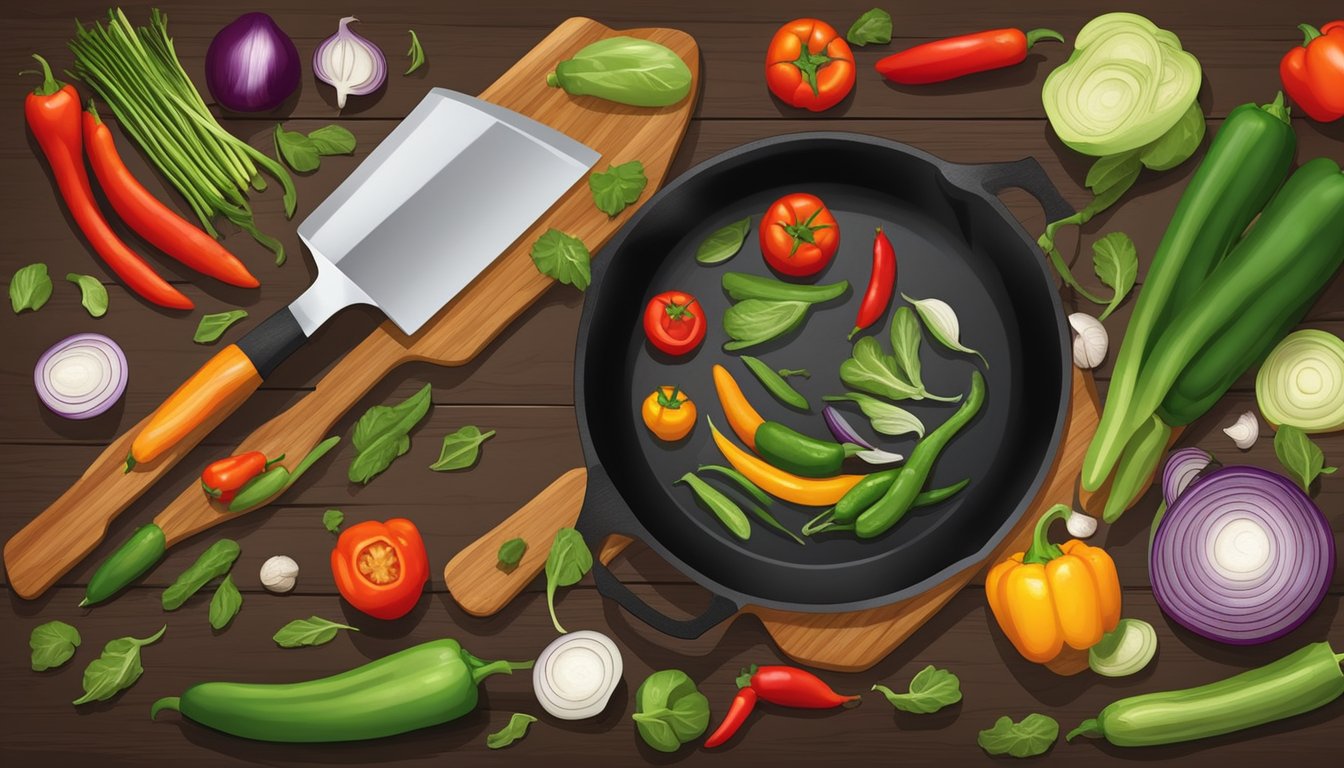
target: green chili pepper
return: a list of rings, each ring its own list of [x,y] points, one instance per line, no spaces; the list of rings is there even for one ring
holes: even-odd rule
[[[874,504],[887,492],[902,469],[897,468],[870,473],[846,493],[834,506],[833,521],[839,524],[849,524],[854,522],[862,511]]]
[[[840,473],[845,458],[866,449],[862,446],[812,438],[775,421],[764,421],[757,429],[754,436],[755,448],[762,458],[777,468],[803,477],[831,477]]]
[[[722,278],[722,289],[735,301],[758,299],[768,301],[799,301],[811,304],[827,302],[840,297],[849,289],[849,283],[844,280],[832,284],[812,285],[786,282],[772,278],[737,272],[726,272]]]
[[[787,382],[780,374],[757,358],[742,354],[741,359],[771,395],[783,403],[797,409],[804,410],[810,410],[810,406],[806,398]]]
[[[810,536],[826,532],[845,531],[855,531],[854,523],[841,523],[836,519],[839,505],[826,510],[803,526],[802,531],[803,535]],[[911,505],[912,510],[942,502],[964,489],[970,482],[969,477],[951,485],[922,492],[917,495]],[[894,481],[894,475],[886,480],[883,491]]]
[[[976,416],[985,399],[985,382],[979,371],[973,371],[970,390],[964,402],[954,414],[917,444],[901,471],[883,497],[859,515],[855,522],[855,531],[859,538],[872,538],[885,532],[898,522],[911,507],[919,490],[925,483],[935,460],[951,439]]]
[[[479,694],[477,687],[489,675],[531,668],[532,662],[485,661],[472,656],[453,639],[441,639],[417,645],[340,674],[311,681],[286,684],[201,683],[188,688],[181,696],[158,699],[151,708],[151,719],[164,709],[174,710],[194,721],[225,733],[255,740],[278,742],[332,742],[381,738],[444,723],[466,715],[476,707]]]
[[[1148,488],[1173,430],[1158,415],[1153,415],[1135,434],[1120,456],[1103,512],[1103,520],[1108,523],[1114,523]]]
[[[725,527],[738,538],[745,541],[750,537],[750,524],[743,510],[734,502],[693,474],[688,472],[675,482],[687,484],[703,504],[710,509]]]
[[[1182,690],[1151,693],[1118,700],[1105,707],[1096,719],[1089,719],[1066,736],[1071,741],[1077,736],[1104,738],[1112,744],[1123,747],[1165,745],[1226,734],[1311,711],[1330,703],[1344,693],[1344,678],[1340,666],[1344,654],[1335,654],[1327,642],[1311,644],[1270,664],[1203,686]]]
[[[340,441],[340,436],[333,436],[326,439],[313,448],[299,463],[292,472],[279,465],[274,466],[246,483],[228,505],[228,510],[232,513],[240,513],[253,510],[270,502],[290,487],[309,469]]]
[[[165,532],[156,524],[151,523],[139,528],[97,568],[86,588],[86,595],[79,605],[83,607],[103,602],[152,568],[163,556],[166,550]]]

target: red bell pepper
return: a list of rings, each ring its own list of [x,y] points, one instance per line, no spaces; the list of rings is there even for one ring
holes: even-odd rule
[[[213,462],[204,469],[201,476],[201,484],[205,493],[213,499],[225,504],[231,501],[240,489],[249,481],[266,471],[273,464],[283,459],[284,455],[268,460],[265,454],[259,451],[253,451],[228,457]]]
[[[1285,54],[1280,63],[1281,79],[1288,95],[1310,117],[1321,122],[1332,122],[1344,116],[1344,20],[1336,20],[1323,25],[1319,30],[1307,24],[1298,25],[1305,35],[1302,45],[1293,48]]]

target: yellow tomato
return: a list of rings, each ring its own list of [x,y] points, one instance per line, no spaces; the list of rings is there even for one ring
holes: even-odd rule
[[[644,400],[642,410],[643,421],[651,432],[660,439],[669,442],[682,439],[691,432],[697,417],[695,405],[683,391],[676,387],[663,386],[653,392]]]

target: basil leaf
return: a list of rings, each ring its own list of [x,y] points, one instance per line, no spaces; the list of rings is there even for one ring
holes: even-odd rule
[[[883,685],[874,685],[872,690],[881,692],[892,706],[901,711],[919,714],[928,714],[936,712],[963,699],[958,677],[949,671],[928,665],[914,676],[910,684],[908,693],[900,694]]]
[[[498,749],[506,747],[523,738],[526,734],[531,723],[537,722],[537,717],[521,713],[514,713],[505,727],[498,731],[487,736],[486,744],[489,749]]]
[[[547,597],[548,607],[555,629],[562,634],[566,632],[555,617],[554,598],[557,588],[571,586],[579,581],[589,572],[593,564],[593,557],[582,536],[573,527],[564,527],[557,531],[552,541],[545,566],[545,573],[547,581]]]
[[[13,274],[8,289],[13,312],[17,314],[26,309],[37,311],[47,302],[52,293],[53,287],[46,265],[42,263],[34,263],[21,268]]]
[[[444,437],[439,459],[428,468],[435,471],[447,471],[468,468],[475,464],[479,457],[480,447],[483,442],[496,434],[495,429],[482,433],[475,425],[468,425]]]
[[[307,136],[298,132],[285,130],[281,124],[277,124],[274,133],[274,137],[277,153],[293,171],[302,173],[316,170],[320,164],[320,154],[316,146]]]
[[[874,43],[883,44],[889,43],[892,38],[892,19],[889,13],[879,8],[873,8],[860,16],[849,29],[846,35],[846,40],[851,44],[861,46]]]
[[[747,299],[731,306],[725,313],[723,319],[724,330],[732,340],[724,345],[725,350],[736,350],[762,343],[791,332],[803,322],[810,304],[802,301],[772,301],[760,299]]]
[[[232,324],[248,316],[247,310],[232,310],[224,312],[204,315],[199,322],[198,327],[193,337],[194,342],[204,344],[213,342],[219,339]]]
[[[850,357],[840,365],[840,379],[849,387],[896,400],[921,397],[921,390],[897,372],[898,359],[885,355],[876,339],[870,336],[864,336],[855,344]],[[903,350],[907,355],[909,350]]]
[[[1127,186],[1132,183],[1132,179],[1125,183],[1130,176],[1136,176],[1143,169],[1136,150],[1117,154],[1104,156],[1098,159],[1090,168],[1085,180],[1085,185],[1097,196],[1120,185]]]
[[[329,532],[335,534],[339,533],[342,524],[344,520],[344,515],[342,511],[338,509],[328,509],[323,513],[322,522],[325,529]]]
[[[339,125],[331,124],[316,129],[308,134],[308,139],[319,155],[324,156],[353,154],[357,144],[355,136],[347,129]]]
[[[272,640],[282,648],[291,648],[323,645],[333,640],[339,630],[360,631],[354,627],[329,621],[316,616],[310,616],[309,618],[291,621],[275,633]]]
[[[850,401],[859,405],[865,416],[869,418],[872,428],[879,433],[891,436],[913,433],[922,438],[925,433],[925,427],[917,417],[904,409],[864,394],[851,392],[841,396],[824,396],[823,400],[832,402],[843,401]]]
[[[610,217],[614,217],[628,206],[636,201],[647,185],[647,181],[642,163],[638,161],[631,161],[618,165],[610,165],[605,172],[592,173],[588,178],[588,183],[596,207]]]
[[[411,37],[411,45],[406,54],[410,59],[410,65],[403,75],[410,75],[425,64],[426,58],[421,44],[415,31],[413,30],[408,30]]]
[[[1274,450],[1279,461],[1297,481],[1304,491],[1308,492],[1311,485],[1320,474],[1333,474],[1338,467],[1325,467],[1323,450],[1317,445],[1299,428],[1286,424],[1280,426],[1274,437]]]
[[[1189,108],[1171,129],[1153,142],[1137,150],[1139,161],[1146,167],[1155,171],[1163,171],[1172,168],[1188,159],[1198,148],[1206,132],[1206,121],[1197,100],[1192,102]]]
[[[910,307],[900,306],[893,313],[890,335],[897,372],[911,385],[922,390],[922,371],[919,353],[921,338],[919,323]]]
[[[552,228],[543,233],[532,246],[530,255],[539,272],[553,278],[562,283],[572,285],[584,291],[591,281],[590,258],[589,251],[579,239]]]
[[[707,698],[697,690],[695,683],[685,672],[675,669],[655,671],[640,686],[636,693],[636,709],[633,717],[638,733],[651,748],[663,752],[674,752],[683,744],[698,739],[708,727],[710,713]]]
[[[1099,320],[1105,321],[1126,297],[1136,283],[1138,267],[1137,251],[1130,237],[1122,232],[1112,232],[1093,243],[1093,268],[1101,282],[1113,290],[1113,295],[1104,311],[1099,315]]]
[[[222,630],[227,626],[241,609],[243,598],[240,592],[232,580],[231,575],[227,575],[217,588],[212,598],[209,609],[209,621],[212,628],[216,630]]]
[[[348,472],[350,482],[366,484],[375,476],[388,468],[393,460],[407,452],[410,446],[409,431],[425,417],[431,405],[431,386],[427,383],[422,389],[399,404],[391,407],[380,405],[369,408],[356,424],[352,440],[356,454],[352,460]]]
[[[69,281],[74,283],[81,289],[81,303],[93,318],[101,317],[108,311],[109,297],[106,289],[101,282],[92,276],[70,273],[65,277]]]
[[[62,621],[51,621],[34,627],[30,635],[31,669],[38,672],[62,666],[74,655],[76,649],[82,642],[81,636],[76,628]]]
[[[521,538],[514,538],[502,543],[498,551],[498,567],[503,570],[511,570],[519,564],[527,549],[527,542]]]
[[[1053,719],[1042,714],[1032,713],[1016,724],[1007,716],[1000,717],[992,728],[980,731],[977,738],[978,745],[990,755],[1000,755],[1007,754],[1017,758],[1031,757],[1043,754],[1051,748],[1058,736],[1058,723]]]
[[[750,229],[751,221],[749,216],[722,227],[710,234],[698,247],[695,256],[696,261],[702,264],[715,264],[723,262],[734,256],[741,248]]]
[[[240,548],[236,541],[229,539],[221,539],[205,550],[192,565],[182,572],[172,584],[163,591],[161,599],[163,609],[167,611],[176,610],[209,581],[227,573],[240,553]]]
[[[125,637],[112,640],[105,645],[99,658],[93,661],[85,668],[82,681],[85,694],[72,702],[77,705],[93,701],[105,701],[136,682],[143,673],[139,649],[160,639],[166,630],[165,624],[156,634],[144,639]]]

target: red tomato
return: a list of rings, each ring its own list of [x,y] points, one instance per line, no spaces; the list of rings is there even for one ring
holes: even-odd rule
[[[644,330],[650,342],[662,352],[672,355],[683,355],[697,347],[705,337],[707,326],[703,312],[697,300],[689,294],[677,291],[668,291],[655,296],[647,305],[643,321]]]
[[[833,107],[847,96],[854,86],[856,74],[851,48],[832,26],[816,19],[804,18],[788,22],[776,32],[767,51],[766,62],[766,79],[769,89],[788,105],[817,112]]]
[[[768,265],[782,274],[800,277],[815,275],[827,266],[838,248],[840,234],[836,220],[820,199],[813,195],[802,193],[793,193],[776,200],[767,210],[759,229],[761,250]]]

